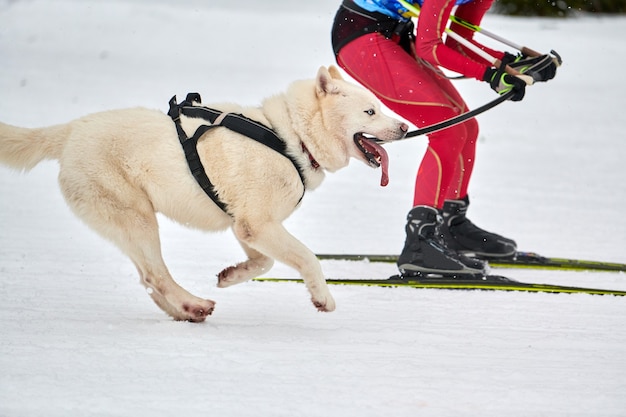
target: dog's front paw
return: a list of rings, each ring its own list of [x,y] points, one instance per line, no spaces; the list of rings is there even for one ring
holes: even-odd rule
[[[237,270],[237,266],[229,266],[221,271],[217,276],[218,280],[217,287],[223,288],[242,282],[238,278]]]
[[[218,279],[217,287],[223,288],[245,282],[269,269],[265,264],[260,265],[256,262],[250,261],[242,262],[234,266],[230,266],[224,269],[217,275]],[[270,267],[271,265],[271,259],[270,261]]]
[[[329,293],[327,296],[317,299],[319,298],[312,298],[312,301],[317,310],[323,312],[331,312],[335,310],[335,302],[333,298]]]
[[[190,303],[183,303],[182,310],[183,308],[184,314],[178,319],[193,322],[203,322],[214,310],[215,306],[215,302],[211,300],[202,300],[202,302]]]

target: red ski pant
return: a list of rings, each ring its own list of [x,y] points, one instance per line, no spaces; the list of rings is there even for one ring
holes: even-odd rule
[[[465,102],[449,80],[439,75],[435,70],[420,63],[393,40],[387,39],[379,33],[372,33],[360,37],[349,43],[341,49],[337,58],[338,65],[357,81],[370,90],[390,109],[419,128],[445,120],[467,111]],[[419,167],[415,184],[414,205],[427,205],[432,207],[441,208],[445,200],[463,198],[467,195],[467,191],[474,164],[476,143],[478,135],[478,124],[474,118],[462,123],[428,135],[429,145]]]

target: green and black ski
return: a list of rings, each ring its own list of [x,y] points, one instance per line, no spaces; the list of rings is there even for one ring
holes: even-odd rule
[[[514,256],[505,258],[496,258],[486,259],[493,268],[521,268],[540,269],[563,270],[581,270],[615,272],[626,272],[626,264],[621,263],[574,259],[547,257],[530,252],[517,252]],[[354,261],[367,260],[371,262],[378,262],[395,263],[398,255],[371,254],[318,254],[317,257],[321,260],[350,260]]]
[[[405,278],[396,275],[386,279],[326,279],[327,284],[340,285],[373,286],[386,287],[402,287],[428,289],[457,290],[515,291],[528,292],[557,293],[571,293],[603,295],[626,296],[626,291],[567,286],[519,282],[503,276],[490,275],[478,277],[472,276],[464,278],[435,277]],[[290,278],[275,278],[259,277],[253,281],[266,282],[296,282],[303,283],[302,279]]]

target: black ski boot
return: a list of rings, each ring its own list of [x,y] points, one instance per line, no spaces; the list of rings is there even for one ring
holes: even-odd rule
[[[441,239],[439,227],[442,223],[442,219],[437,209],[427,206],[416,206],[407,214],[406,239],[404,248],[398,259],[397,263],[400,273],[406,277],[426,277],[430,275],[452,276],[483,275],[487,273],[487,265],[483,261],[466,257],[445,247]]]
[[[478,257],[487,258],[500,258],[513,256],[516,252],[517,246],[515,241],[504,237],[497,234],[486,231],[476,226],[465,216],[469,205],[469,199],[467,196],[461,200],[448,200],[444,202],[442,213],[444,223],[441,229],[443,239],[447,247],[460,253],[471,254]]]

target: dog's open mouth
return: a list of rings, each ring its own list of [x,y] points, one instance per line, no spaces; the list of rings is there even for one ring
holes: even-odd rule
[[[378,140],[374,137],[366,137],[364,133],[359,132],[354,135],[354,141],[357,147],[363,154],[367,160],[370,166],[375,168],[382,167],[382,173],[380,185],[385,186],[389,183],[388,170],[388,155],[384,148],[374,141]]]

